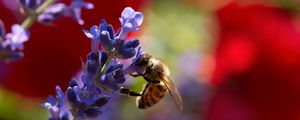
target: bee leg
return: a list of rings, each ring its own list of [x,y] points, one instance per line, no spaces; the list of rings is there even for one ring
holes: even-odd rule
[[[123,94],[125,94],[131,96],[141,96],[141,94],[135,92],[130,90],[131,89],[121,87],[121,90],[119,92]]]
[[[147,83],[144,87],[142,92],[142,96],[148,88],[150,83]]]
[[[160,81],[158,80],[152,80],[144,76],[143,76],[146,81],[150,83],[160,83]]]

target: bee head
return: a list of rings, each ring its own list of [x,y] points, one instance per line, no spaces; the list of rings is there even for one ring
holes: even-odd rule
[[[133,61],[133,64],[129,65],[131,66],[127,68],[129,68],[130,73],[133,72],[133,69],[135,73],[136,72],[140,74],[144,74],[148,66],[149,66],[150,60],[152,56],[148,54],[144,53],[142,54],[140,54],[137,56],[136,57]]]
[[[149,61],[152,56],[148,54],[144,54],[138,59],[137,64],[137,66],[142,67],[146,67],[149,63]]]

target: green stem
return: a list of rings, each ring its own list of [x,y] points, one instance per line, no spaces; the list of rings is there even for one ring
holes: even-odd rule
[[[111,60],[111,57],[108,57],[108,58],[103,66],[100,71],[98,75],[97,73],[97,76],[94,77],[94,82],[97,87],[101,88],[110,92],[112,92],[112,90],[111,89],[106,87],[106,86],[100,84],[98,80],[100,79],[100,78],[104,73]]]
[[[100,72],[100,76],[101,76],[105,73],[104,72],[106,69],[111,60],[112,59],[108,58],[101,70]]]
[[[30,28],[31,26],[36,20],[38,16],[39,15],[50,5],[56,1],[54,0],[46,0],[43,4],[36,9],[36,11],[25,19],[21,26],[26,29]]]

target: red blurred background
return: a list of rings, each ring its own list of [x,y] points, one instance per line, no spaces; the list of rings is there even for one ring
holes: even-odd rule
[[[208,119],[210,120],[300,120],[300,36],[299,21],[297,18],[297,11],[269,4],[247,4],[240,2],[231,2],[216,11],[217,20],[219,24],[219,37],[216,49],[216,65],[211,82],[217,88],[210,103]]]

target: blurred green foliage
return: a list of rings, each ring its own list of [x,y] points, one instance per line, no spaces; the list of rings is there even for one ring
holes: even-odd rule
[[[145,12],[145,16],[146,21],[143,35],[141,39],[143,43],[142,45],[146,52],[151,54],[155,57],[161,58],[169,66],[171,70],[173,75],[178,73],[178,68],[176,68],[176,64],[178,64],[178,58],[184,54],[189,52],[192,53],[198,53],[200,54],[211,50],[212,44],[212,39],[210,31],[212,31],[210,27],[212,19],[209,13],[202,11],[198,9],[192,8],[178,0],[164,0],[160,1],[158,0],[154,2],[154,6],[150,8]]]
[[[48,114],[46,109],[40,106],[38,100],[32,99],[27,98],[16,94],[10,91],[0,88],[0,119],[3,120],[42,120],[47,118],[47,114]]]

